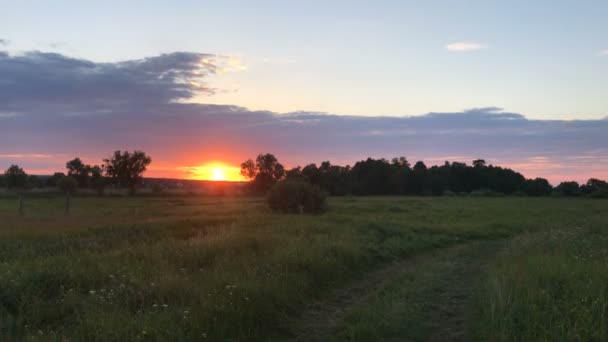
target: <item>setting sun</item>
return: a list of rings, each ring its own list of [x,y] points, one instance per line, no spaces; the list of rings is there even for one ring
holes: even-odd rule
[[[188,178],[199,180],[224,181],[243,181],[245,180],[240,173],[240,168],[238,167],[230,166],[220,162],[212,162],[207,164],[193,167],[189,168],[190,177]]]
[[[210,179],[217,181],[222,181],[226,180],[224,169],[220,167],[216,167],[212,169],[212,178]]]

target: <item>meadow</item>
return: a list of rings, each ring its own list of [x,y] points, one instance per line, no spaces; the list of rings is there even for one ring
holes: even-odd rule
[[[575,198],[477,197],[330,197],[328,212],[318,215],[272,214],[260,198],[236,197],[73,197],[70,215],[63,214],[64,198],[51,196],[26,198],[24,217],[17,215],[15,198],[0,198],[0,340],[173,341],[199,340],[222,341],[344,340],[351,341],[405,340],[607,340],[608,256],[608,201]]]

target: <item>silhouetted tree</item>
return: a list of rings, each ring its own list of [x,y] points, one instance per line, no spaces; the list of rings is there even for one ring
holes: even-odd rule
[[[564,196],[578,196],[581,194],[580,187],[578,183],[574,181],[566,181],[568,182],[563,182],[558,185],[555,189],[558,193]]]
[[[287,170],[285,174],[285,178],[291,180],[307,180],[307,178],[302,172],[302,170],[300,166]]]
[[[65,194],[66,198],[65,205],[65,214],[69,213],[70,207],[70,198],[72,194],[76,191],[78,187],[78,183],[76,179],[72,176],[67,176],[61,178],[58,182],[58,187],[61,192]]]
[[[28,176],[26,172],[21,168],[17,165],[12,165],[5,171],[4,175],[8,189],[13,190],[17,189],[20,190],[25,188],[27,184]]]
[[[33,175],[29,175],[31,176],[28,176],[27,185],[28,188],[40,188],[44,185],[43,184],[41,180],[38,176]]]
[[[88,187],[89,178],[91,173],[91,166],[83,163],[80,158],[76,158],[71,160],[66,163],[66,169],[68,170],[67,175],[74,177],[77,181],[80,188],[84,188]]]
[[[241,164],[241,175],[253,181],[252,182],[253,190],[260,193],[264,193],[274,184],[285,177],[285,170],[282,164],[280,164],[275,156],[269,153],[258,155],[255,162],[250,159]]]
[[[26,172],[21,168],[17,165],[12,165],[5,171],[4,176],[7,186],[10,191],[18,191],[19,198],[18,199],[18,208],[19,214],[23,215],[23,191],[27,185],[28,176]]]
[[[296,167],[286,172],[286,178],[293,180],[305,179],[311,184],[332,195],[354,194],[359,195],[440,195],[448,191],[452,193],[469,193],[474,192],[492,194],[511,194],[519,192],[534,196],[546,196],[554,190],[547,180],[540,178],[527,180],[523,175],[510,169],[494,166],[481,159],[474,160],[471,167],[464,163],[446,161],[443,165],[428,167],[421,161],[414,164],[413,169],[405,156],[390,160],[369,158],[358,162],[352,167],[333,165],[327,160],[318,165],[313,163],[300,168]],[[241,165],[241,173],[248,178],[253,180],[252,184],[267,189],[259,185],[270,184],[259,181],[267,178],[259,177],[258,162],[250,159]],[[605,182],[593,179],[582,187],[590,193],[606,186]]]
[[[608,183],[605,181],[594,178],[592,178],[587,181],[585,185],[581,186],[581,192],[587,195],[602,190],[606,188],[608,188]]]
[[[106,180],[104,176],[103,175],[103,168],[97,165],[95,165],[90,168],[91,170],[90,186],[96,191],[98,195],[102,196],[104,193],[106,184]]]
[[[482,168],[486,166],[486,163],[484,159],[477,159],[472,162],[473,166],[474,167],[478,168]]]
[[[58,181],[62,178],[65,177],[65,174],[61,172],[56,172],[50,177],[46,179],[45,185],[49,187],[55,187],[58,185]]]
[[[429,178],[427,174],[427,168],[423,161],[419,161],[414,164],[411,180],[412,178],[410,189],[410,193],[421,195],[432,192],[429,185]]]
[[[375,159],[369,158],[364,161],[360,161],[355,164],[351,170],[352,184],[352,192],[356,195],[376,195],[389,194],[391,190],[390,178],[391,174],[391,165],[386,159]]]
[[[107,175],[109,177],[120,186],[124,186],[128,187],[130,195],[134,195],[138,184],[140,183],[143,178],[143,174],[151,162],[151,158],[141,151],[136,150],[132,153],[119,151],[115,151],[113,156],[103,160],[105,164],[104,168]]]
[[[551,186],[547,180],[543,178],[537,178],[526,180],[524,187],[524,191],[527,195],[532,196],[545,196],[550,194],[552,190]]]

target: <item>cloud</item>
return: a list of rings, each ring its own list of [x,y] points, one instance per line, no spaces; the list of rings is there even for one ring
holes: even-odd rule
[[[601,50],[598,54],[600,56],[608,56],[608,49],[603,49],[605,50]]]
[[[244,71],[248,69],[246,65],[245,65],[240,57],[227,55],[220,55],[223,60],[218,66],[218,72],[221,73],[233,72]]]
[[[148,176],[185,177],[188,169],[213,160],[235,165],[262,152],[273,152],[287,167],[325,160],[340,164],[351,164],[363,158],[405,156],[412,161],[421,160],[433,163],[456,159],[467,162],[480,157],[499,165],[518,166],[525,175],[550,177],[554,182],[567,179],[583,180],[590,177],[608,178],[608,120],[530,120],[520,113],[513,113],[494,107],[476,108],[458,112],[427,113],[422,115],[397,117],[349,116],[310,112],[279,113],[249,110],[238,106],[183,103],[197,93],[213,91],[205,84],[206,76],[218,72],[224,60],[216,55],[182,52],[117,63],[96,63],[55,54],[33,52],[15,56],[0,52],[0,74],[9,76],[0,80],[0,113],[10,113],[0,117],[0,154],[3,168],[14,162],[33,170],[62,171],[68,159],[78,156],[92,162],[99,161],[117,149],[142,149],[154,158]],[[35,155],[62,156],[50,158],[34,158]]]
[[[473,42],[456,42],[446,45],[445,47],[448,51],[457,52],[467,52],[479,50],[484,48],[486,47],[482,44]]]
[[[0,159],[48,159],[53,158],[53,155],[45,154],[39,154],[34,153],[30,154],[0,154]]]
[[[9,41],[5,39],[1,39],[0,37],[0,46],[7,46],[9,45]]]
[[[210,74],[243,68],[239,60],[231,57],[200,53],[178,52],[135,60],[131,60],[115,63],[97,63],[81,59],[71,58],[60,54],[35,51],[17,55],[0,52],[0,112],[25,114],[39,109],[52,110],[59,110],[69,115],[80,115],[89,113],[104,112],[133,105],[138,108],[145,106],[161,105],[190,99],[201,93],[213,93],[214,89],[205,85],[204,78]]]

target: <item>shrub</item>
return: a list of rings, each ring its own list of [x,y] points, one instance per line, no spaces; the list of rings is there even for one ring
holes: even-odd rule
[[[267,196],[267,202],[270,209],[274,211],[286,213],[316,213],[323,212],[326,208],[326,201],[327,195],[320,188],[302,180],[284,180],[275,184],[270,190]]]
[[[608,198],[608,188],[605,188],[597,190],[589,195],[590,198],[596,198],[603,199]]]

